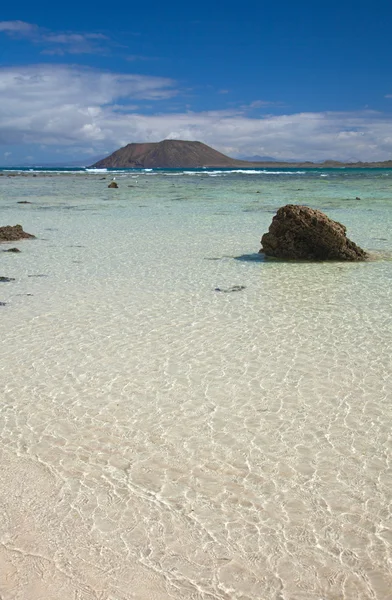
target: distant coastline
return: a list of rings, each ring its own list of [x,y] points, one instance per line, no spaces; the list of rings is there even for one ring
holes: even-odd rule
[[[321,163],[315,163],[310,161],[294,163],[282,162],[269,162],[247,163],[253,167],[258,166],[264,168],[272,168],[276,167],[283,168],[299,168],[318,169],[351,168],[379,168],[392,169],[392,160],[379,162],[362,162],[348,163],[337,161],[329,160]]]
[[[48,176],[53,176],[57,174],[66,175],[103,175],[105,171],[110,175],[110,172],[121,171],[137,172],[144,171],[192,171],[205,170],[205,172],[216,170],[223,170],[229,172],[239,169],[245,171],[260,170],[276,171],[280,169],[287,171],[310,170],[308,171],[371,169],[392,170],[392,161],[361,163],[341,163],[337,161],[327,161],[323,163],[314,163],[310,162],[298,163],[273,162],[245,163],[242,161],[237,164],[229,166],[222,165],[187,167],[152,167],[148,168],[140,166],[126,167],[115,166],[111,167],[97,167],[91,166],[79,167],[59,166],[55,167],[42,165],[38,166],[0,166],[0,177],[10,177],[23,176],[27,177]]]
[[[248,163],[249,167],[274,168],[278,167],[281,168],[296,168],[319,169],[356,168],[379,168],[392,169],[392,160],[379,162],[365,162],[347,163],[329,160],[331,161],[325,161],[321,163],[305,162],[292,163],[284,162],[268,162]]]

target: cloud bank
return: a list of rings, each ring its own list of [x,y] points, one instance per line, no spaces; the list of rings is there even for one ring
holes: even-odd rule
[[[298,159],[319,160],[330,158],[345,160],[386,160],[392,156],[392,121],[388,115],[368,110],[360,112],[323,112],[252,116],[252,105],[229,110],[196,112],[180,110],[171,113],[167,105],[175,95],[178,104],[180,95],[173,80],[167,78],[106,72],[74,66],[33,65],[22,68],[11,67],[0,69],[0,142],[4,147],[3,152],[11,150],[11,146],[24,144],[53,147],[67,155],[108,153],[129,142],[156,141],[167,138],[200,140],[232,156],[260,154],[282,159]]]

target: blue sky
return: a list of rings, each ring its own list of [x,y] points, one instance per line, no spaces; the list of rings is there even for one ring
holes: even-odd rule
[[[392,6],[390,2],[330,2],[326,4],[311,2],[245,2],[218,8],[217,2],[181,3],[116,3],[112,5],[72,1],[54,7],[43,3],[19,2],[15,8],[2,8],[0,20],[0,164],[83,161],[87,164],[95,157],[104,155],[129,142],[158,141],[165,138],[198,139],[232,156],[266,155],[283,159],[385,160],[392,158],[392,117],[391,36]]]

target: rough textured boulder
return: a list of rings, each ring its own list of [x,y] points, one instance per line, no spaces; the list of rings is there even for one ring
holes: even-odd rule
[[[24,231],[21,225],[18,224],[14,226],[6,226],[0,227],[0,242],[4,242],[15,241],[26,238],[35,238],[35,236]]]
[[[260,252],[272,257],[287,259],[327,260],[359,261],[364,260],[368,257],[367,253],[346,237],[346,230],[345,226],[328,218],[323,212],[305,206],[293,205],[286,205],[278,210],[272,221],[268,232],[264,234],[261,241],[262,245]]]
[[[108,186],[108,188],[118,188],[118,184],[114,181],[112,181]]]

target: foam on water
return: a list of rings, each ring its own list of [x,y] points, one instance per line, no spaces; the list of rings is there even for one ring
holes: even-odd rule
[[[279,171],[268,169],[237,169],[215,170],[209,169],[211,170],[195,171],[197,170],[189,171],[184,170],[181,174],[184,175],[207,175],[211,176],[224,175],[228,176],[229,175],[241,174],[252,175],[303,175],[307,173],[305,171],[291,170],[283,171]]]
[[[127,174],[116,191],[92,174],[51,178],[0,178],[0,198],[4,223],[20,223],[38,239],[18,243],[21,254],[1,253],[1,275],[16,279],[0,285],[0,313],[2,397],[0,408],[0,444],[2,467],[0,474],[0,579],[3,598],[65,598],[245,600],[306,599],[387,600],[392,588],[390,491],[392,484],[390,445],[391,403],[391,261],[382,259],[366,263],[297,263],[256,260],[261,234],[266,231],[277,208],[288,202],[310,204],[347,225],[350,238],[381,256],[392,249],[390,187],[382,174],[321,177],[243,177],[240,173],[220,178],[139,177]],[[244,286],[238,293],[216,293],[215,288],[227,289]],[[15,204],[28,197],[32,205]]]

